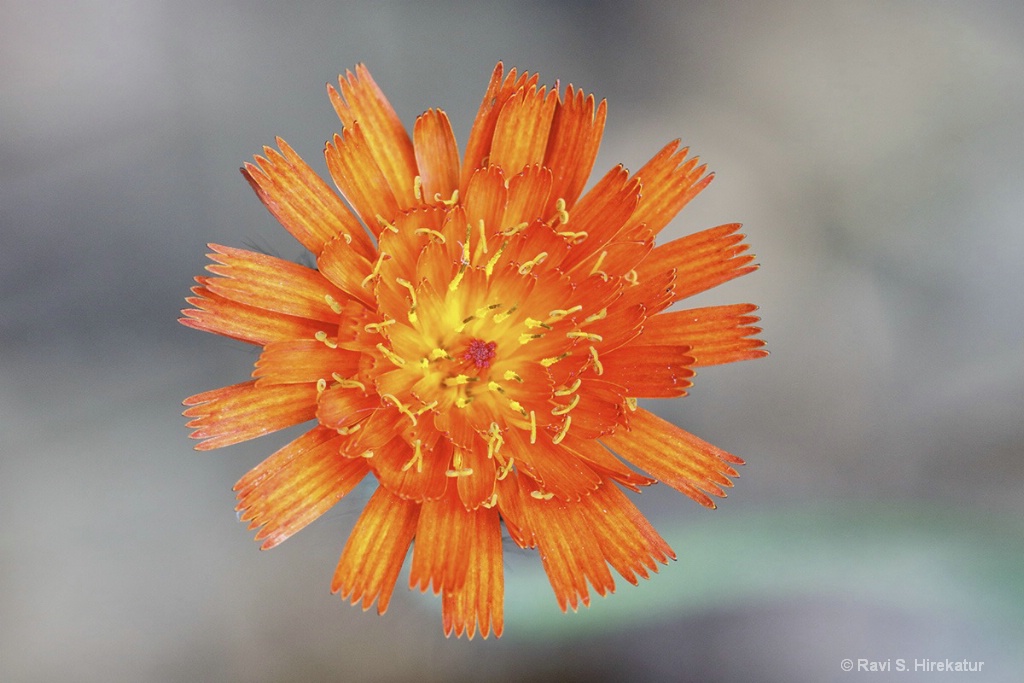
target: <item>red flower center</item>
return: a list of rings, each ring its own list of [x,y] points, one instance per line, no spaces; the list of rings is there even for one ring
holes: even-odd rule
[[[462,358],[468,361],[472,361],[477,368],[488,368],[496,354],[496,342],[485,342],[480,339],[471,339],[467,350],[464,354]]]

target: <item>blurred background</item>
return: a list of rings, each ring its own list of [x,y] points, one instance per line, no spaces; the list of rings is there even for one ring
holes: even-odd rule
[[[0,681],[783,681],[922,680],[1019,681],[1024,656],[1024,4],[1006,1],[566,2],[562,3],[252,2],[217,0],[6,0],[0,39]],[[180,414],[182,397],[248,378],[254,350],[181,327],[175,320],[211,241],[301,259],[303,252],[254,197],[236,169],[280,134],[321,172],[323,142],[339,128],[323,84],[364,61],[408,126],[427,106],[445,108],[463,145],[492,68],[498,59],[609,99],[608,123],[596,174],[621,161],[634,170],[678,136],[715,169],[718,178],[666,231],[673,238],[724,222],[741,221],[763,268],[700,297],[693,305],[750,301],[760,304],[769,359],[703,370],[689,398],[652,405],[662,415],[749,461],[730,497],[711,513],[662,485],[635,499],[681,556],[654,579],[563,616],[534,554],[507,552],[506,635],[499,640],[445,640],[437,600],[398,587],[388,615],[364,614],[328,592],[335,562],[369,490],[358,490],[318,522],[272,552],[262,553],[235,516],[232,484],[295,432],[210,453],[195,453]],[[981,673],[845,674],[842,659],[914,664],[915,659],[985,661]]]

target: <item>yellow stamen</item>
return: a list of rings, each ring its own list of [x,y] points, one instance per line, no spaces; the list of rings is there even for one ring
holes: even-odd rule
[[[537,437],[537,432],[536,415],[534,410],[531,410],[530,413],[530,443],[535,445]]]
[[[319,397],[326,389],[327,385],[326,379],[321,378],[317,380],[316,385],[317,396]]]
[[[495,324],[499,324],[503,322],[513,314],[518,308],[518,304],[516,304],[507,311],[499,313],[494,316],[493,321]]]
[[[458,477],[469,476],[473,474],[473,469],[465,467],[462,451],[456,450],[453,457],[452,468],[446,471],[446,477]]]
[[[480,218],[478,222],[478,227],[480,235],[480,244],[478,248],[481,249],[483,254],[488,254],[488,249],[485,224],[484,219]]]
[[[327,333],[323,331],[317,331],[314,336],[316,340],[324,344],[329,348],[334,349],[338,348],[337,342],[328,338]]]
[[[439,402],[436,399],[418,409],[416,412],[417,416],[422,414],[430,410],[431,410],[437,406]]]
[[[627,273],[623,276],[625,280],[634,286],[639,285],[639,279],[637,271],[634,268]]]
[[[333,296],[329,294],[325,294],[324,297],[325,301],[334,313],[338,314],[342,313],[343,309],[341,305]]]
[[[568,309],[558,309],[552,310],[549,314],[549,318],[561,318],[582,310],[582,305],[576,305]]]
[[[566,415],[565,421],[559,431],[552,440],[552,443],[556,445],[560,443],[565,437],[569,429],[571,423],[572,417],[571,415]]]
[[[533,340],[541,338],[544,335],[538,334],[532,334],[524,333],[519,335],[519,342],[521,346]]]
[[[440,232],[436,230],[427,228],[419,228],[413,231],[418,235],[428,235],[433,238],[437,240],[441,244],[445,244],[446,240],[445,236]]]
[[[367,449],[360,454],[359,457],[366,458],[368,459],[373,457],[375,452],[371,449]]]
[[[357,380],[345,378],[336,373],[332,373],[333,378],[341,388],[357,388],[361,390],[365,393],[366,389],[365,385]]]
[[[517,372],[510,370],[506,370],[503,376],[504,380],[513,380],[520,383],[524,382],[523,378],[516,373]]]
[[[540,361],[540,363],[543,367],[547,368],[564,359],[571,355],[568,351],[558,356],[545,358]]]
[[[364,278],[361,283],[361,287],[365,288],[370,281],[379,274],[379,272],[382,262],[391,258],[386,252],[380,252],[371,272],[371,273]]]
[[[578,390],[582,382],[581,378],[577,378],[573,384],[565,388],[554,391],[554,396],[566,396],[572,394]]]
[[[602,271],[599,270],[604,260],[608,253],[607,250],[603,250],[600,254],[590,273],[592,275]]]
[[[510,237],[524,230],[529,226],[529,222],[523,222],[516,225],[501,231],[500,234],[504,236]]]
[[[495,457],[499,452],[504,442],[503,436],[501,434],[499,426],[496,422],[492,422],[489,429],[488,436],[488,457],[491,458]]]
[[[396,323],[396,319],[387,319],[379,322],[366,324],[363,329],[369,333],[382,333],[383,328]]]
[[[494,508],[497,503],[498,497],[498,492],[493,492],[490,498],[486,501],[481,503],[481,507],[486,509],[490,509]]]
[[[549,492],[544,492],[540,490],[531,491],[531,496],[535,499],[542,500],[546,501],[552,499],[554,494]]]
[[[551,326],[541,321],[532,318],[528,318],[523,322],[527,327],[532,329],[539,328],[543,328],[549,330],[553,329]]]
[[[452,358],[446,350],[442,348],[435,348],[431,351],[429,356],[430,360],[437,360],[442,358],[450,360]]]
[[[566,207],[567,205],[565,199],[560,196],[556,201],[555,206],[555,210],[557,213],[559,222],[564,225],[569,222],[569,214]]]
[[[403,414],[410,418],[413,426],[417,426],[418,422],[416,415],[408,407],[392,394],[382,394],[381,399],[382,403],[389,401]]]
[[[488,389],[502,394],[506,393],[503,387],[495,381],[488,381]]]
[[[567,240],[570,245],[578,244],[583,241],[590,235],[585,231],[574,232],[570,231],[562,231],[555,233]]]
[[[599,361],[598,353],[595,347],[592,346],[588,348],[593,361],[593,364],[595,368],[596,374],[602,375],[604,371],[603,364]]]
[[[468,406],[473,401],[473,397],[469,396],[460,396],[455,400],[454,405],[458,408],[464,408]]]
[[[566,333],[566,337],[571,338],[575,338],[586,339],[590,341],[598,342],[603,341],[603,337],[599,334],[582,331],[574,331]]]
[[[601,310],[585,318],[585,323],[593,322],[599,320],[603,319],[607,317],[607,308],[602,308]]]
[[[417,319],[415,311],[418,304],[415,290],[412,284],[409,280],[402,278],[396,278],[396,282],[408,290],[411,298],[411,306],[407,315],[409,321],[415,323]]]
[[[494,268],[508,244],[508,240],[504,240],[498,250],[487,263],[485,267],[485,273],[487,277],[491,276]]]
[[[449,284],[449,291],[453,292],[456,291],[464,276],[466,270],[467,264],[463,263],[460,267],[459,271],[453,279]]]
[[[573,409],[575,408],[580,401],[580,394],[575,394],[569,404],[563,405],[550,410],[552,414],[558,416],[569,413]]]
[[[384,229],[388,230],[394,233],[398,233],[399,231],[397,227],[393,224],[388,221],[380,214],[376,214],[375,218],[380,226]]]
[[[508,475],[512,471],[514,462],[514,458],[510,457],[508,461],[500,467],[498,469],[496,473],[496,479],[500,481],[504,480]]]
[[[434,198],[434,202],[440,202],[450,207],[458,203],[459,192],[457,188],[453,193],[449,199],[443,199],[441,193],[435,193]]]
[[[406,364],[406,360],[402,358],[384,346],[383,343],[377,343],[376,347],[385,357],[395,365],[399,367],[404,367]]]
[[[404,464],[401,469],[403,472],[408,470],[415,466],[417,474],[423,471],[423,456],[421,448],[422,443],[421,439],[416,439],[413,444],[414,448],[414,453],[411,459]]]
[[[635,412],[638,408],[638,401],[636,397],[626,397],[626,402],[627,406],[631,412]]]
[[[472,377],[464,374],[460,374],[453,377],[449,377],[444,380],[445,386],[451,387],[463,385],[467,384],[471,382],[475,382],[479,380],[479,377]]]
[[[416,200],[422,202],[423,200],[423,196],[422,192],[423,188],[422,178],[419,174],[414,177],[414,196]]]
[[[517,401],[513,399],[509,401],[510,407],[515,410],[521,414],[525,417],[527,414],[525,410],[521,404]]]
[[[343,427],[337,430],[341,435],[349,435],[355,432],[362,428],[362,423],[358,423],[349,427]]]
[[[521,265],[518,270],[520,275],[526,275],[530,273],[533,268],[543,262],[548,257],[548,253],[542,251],[537,256]]]

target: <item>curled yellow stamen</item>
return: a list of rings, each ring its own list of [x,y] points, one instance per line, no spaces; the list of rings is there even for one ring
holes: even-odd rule
[[[435,193],[434,198],[434,202],[440,202],[450,207],[458,203],[459,192],[457,188],[453,193],[449,199],[443,199],[441,193]]]
[[[566,337],[571,338],[587,339],[589,341],[599,342],[603,340],[603,337],[599,334],[582,331],[574,331],[566,333]]]
[[[429,403],[423,406],[416,411],[416,415],[421,415],[426,412],[433,409],[440,403],[436,400],[434,400]]]
[[[488,457],[491,458],[495,457],[499,452],[504,443],[504,439],[496,422],[492,422],[488,432]]]
[[[565,199],[560,196],[556,201],[554,209],[557,213],[558,221],[563,225],[569,222],[569,213],[567,210],[567,205]]]
[[[368,459],[373,457],[374,456],[374,452],[372,449],[368,449],[360,453],[359,457],[366,458]]]
[[[453,457],[452,468],[446,471],[446,477],[456,477],[471,476],[473,473],[473,469],[464,466],[464,460],[462,452],[457,449]]]
[[[382,262],[391,258],[386,252],[380,252],[370,273],[361,281],[361,287],[365,288],[370,281],[379,274],[380,269]]]
[[[570,395],[576,392],[579,388],[582,382],[581,378],[577,378],[573,384],[565,388],[559,389],[553,392],[555,396],[565,396]]]
[[[599,375],[602,375],[604,371],[603,365],[599,359],[597,350],[592,345],[589,349],[590,354],[592,358],[596,373]]]
[[[481,503],[481,507],[486,509],[490,509],[494,508],[497,503],[498,497],[498,492],[493,492],[491,496],[488,500]]]
[[[423,200],[423,192],[422,194],[423,187],[422,178],[419,174],[414,177],[414,196],[416,200],[422,202]]]
[[[496,473],[496,479],[500,481],[504,480],[508,475],[512,471],[514,462],[514,458],[510,457],[508,461],[500,467],[498,469]]]
[[[369,323],[364,326],[364,330],[369,333],[382,333],[383,328],[396,323],[396,319],[388,319],[374,323]]]
[[[408,290],[411,298],[411,306],[407,314],[407,316],[410,322],[417,322],[417,316],[415,312],[418,304],[415,290],[412,284],[409,280],[402,278],[396,278],[396,282]]]
[[[334,313],[338,314],[342,313],[343,309],[341,305],[333,296],[329,294],[325,294],[324,297],[325,301]]]
[[[625,280],[634,286],[639,285],[639,277],[637,271],[634,269],[628,272],[623,276]]]
[[[381,343],[377,343],[376,347],[385,357],[395,365],[399,367],[404,367],[406,364],[406,360],[399,356],[389,349],[388,349]]]
[[[415,466],[417,474],[423,471],[423,456],[421,448],[422,443],[421,439],[416,439],[413,444],[414,448],[414,453],[411,459],[404,464],[401,469],[403,472],[408,470]]]
[[[446,240],[445,236],[440,232],[436,230],[428,228],[419,228],[413,231],[418,235],[428,235],[433,238],[437,240],[441,244],[445,244]]]
[[[531,491],[531,496],[535,499],[546,501],[552,499],[554,494],[549,492],[545,492],[540,490]]]
[[[410,418],[413,426],[417,426],[418,421],[416,416],[408,407],[392,394],[384,394],[380,397],[382,402],[389,401],[403,414]]]
[[[316,340],[324,344],[329,348],[334,349],[338,348],[337,342],[328,338],[327,333],[323,331],[317,331],[314,336]]]
[[[525,229],[529,226],[529,222],[521,222],[521,223],[501,231],[500,234],[504,236],[511,237]]]
[[[362,428],[362,423],[358,423],[348,427],[343,427],[338,429],[339,434],[344,435],[349,435],[358,431]]]
[[[585,318],[586,323],[592,322],[603,319],[607,317],[607,308],[602,308],[601,310]]]
[[[599,270],[604,260],[608,253],[607,250],[603,250],[600,254],[590,273],[592,275],[596,273],[600,273],[603,272]]]
[[[361,390],[365,393],[366,389],[365,385],[357,380],[345,378],[337,373],[332,373],[333,378],[341,388],[357,388]]]
[[[566,415],[565,421],[561,427],[559,431],[552,440],[552,443],[556,445],[560,443],[565,437],[569,429],[572,419],[572,415]]]
[[[537,256],[521,265],[518,270],[520,275],[525,275],[530,273],[534,267],[540,264],[548,257],[548,253],[542,251]]]
[[[628,408],[631,412],[635,412],[638,408],[638,401],[636,397],[626,397],[626,403]]]
[[[578,244],[583,241],[590,235],[585,231],[574,232],[570,231],[562,231],[555,233],[567,240],[570,245]]]
[[[575,394],[569,404],[559,406],[551,410],[551,414],[558,416],[569,413],[573,409],[575,408],[580,401],[580,394]]]
[[[316,389],[318,397],[326,390],[327,383],[325,378],[319,378],[316,383]]]
[[[582,305],[576,305],[568,309],[556,309],[549,312],[549,318],[561,318],[582,310]]]

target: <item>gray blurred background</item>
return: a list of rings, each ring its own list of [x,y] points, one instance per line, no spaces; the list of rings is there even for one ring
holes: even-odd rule
[[[0,681],[791,681],[920,680],[1019,681],[1024,664],[1024,160],[1024,5],[1018,2],[733,2],[403,3],[7,0],[0,10]],[[280,134],[321,172],[323,143],[339,126],[323,89],[339,72],[365,61],[407,125],[428,106],[447,110],[462,145],[496,60],[606,96],[610,114],[596,173],[620,161],[635,170],[669,140],[680,136],[717,171],[717,179],[667,230],[671,238],[725,222],[741,221],[763,268],[699,298],[697,305],[750,301],[760,304],[769,359],[702,371],[690,397],[654,408],[697,434],[748,459],[736,488],[716,512],[706,511],[663,486],[636,499],[681,556],[653,581],[620,590],[578,614],[561,615],[535,555],[508,549],[506,635],[499,640],[444,640],[438,600],[399,587],[388,615],[365,614],[328,593],[334,565],[368,491],[362,489],[282,547],[262,554],[234,513],[233,482],[296,432],[211,453],[195,453],[180,414],[182,397],[248,378],[254,350],[179,326],[175,319],[211,240],[302,259],[302,250],[258,203],[236,168]],[[915,659],[985,661],[981,674],[842,672],[843,658],[915,663]]]

